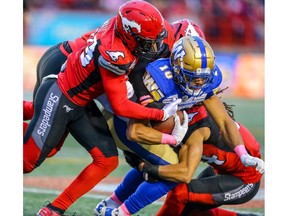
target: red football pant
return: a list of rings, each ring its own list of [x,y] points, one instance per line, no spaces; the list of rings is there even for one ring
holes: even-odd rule
[[[209,194],[196,194],[192,199],[192,193],[189,194],[188,191],[186,184],[182,183],[180,183],[172,190],[168,193],[164,204],[161,208],[157,213],[156,215],[159,216],[168,216],[181,215],[184,209],[187,202],[203,203],[203,199],[207,205],[213,205],[215,204],[211,195]],[[189,216],[234,216],[238,215],[234,212],[233,212],[219,208],[214,208],[209,210],[203,211],[201,211],[197,209],[193,209],[189,212]]]
[[[32,138],[31,136],[28,141],[24,144],[23,149],[23,173],[29,173],[33,171],[35,167],[35,164],[38,159],[40,155],[41,151],[36,144]],[[25,134],[25,132],[28,126],[28,123],[24,122],[23,123],[23,134]]]
[[[35,168],[35,164],[37,161],[41,153],[41,151],[38,147],[34,141],[32,137],[30,137],[28,141],[24,144],[23,149],[23,173],[28,173],[32,172]],[[51,151],[47,157],[51,157],[55,155],[61,148],[62,147],[65,140],[68,135],[68,132],[64,134],[59,144]],[[23,122],[23,135],[24,135],[28,126],[28,124],[27,122]]]

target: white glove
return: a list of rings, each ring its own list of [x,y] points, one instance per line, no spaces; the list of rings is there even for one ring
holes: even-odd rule
[[[247,154],[243,154],[240,158],[243,165],[248,166],[252,166],[256,167],[256,169],[259,173],[263,174],[265,170],[265,165],[264,161],[259,158],[255,157],[250,156],[252,155]]]
[[[183,117],[184,119],[182,125],[180,123],[180,119],[178,115],[175,115],[174,120],[175,122],[173,130],[171,134],[172,135],[175,137],[177,143],[172,147],[175,147],[179,145],[183,139],[188,129],[188,116],[186,112],[186,111],[183,110]]]
[[[164,116],[162,120],[163,121],[167,120],[169,118],[175,114],[177,112],[178,108],[178,104],[182,102],[182,99],[177,99],[177,100],[175,99],[174,101],[170,103],[165,105],[162,109],[164,112]]]
[[[134,89],[132,85],[129,81],[126,81],[127,93],[127,95],[128,99],[132,98],[132,97],[134,94]]]

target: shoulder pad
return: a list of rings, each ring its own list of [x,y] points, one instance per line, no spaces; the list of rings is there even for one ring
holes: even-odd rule
[[[175,93],[175,85],[173,80],[173,76],[170,69],[169,64],[169,59],[159,59],[149,64],[146,68],[146,72],[143,78],[144,84],[145,84],[148,91],[153,95],[154,99],[154,100],[159,101],[161,97],[162,99],[172,94],[170,93]],[[158,97],[155,96],[156,92],[158,92],[157,93]]]
[[[166,93],[166,94],[171,91],[172,88],[173,90],[174,84],[173,75],[171,70],[169,58],[161,58],[147,65],[146,69],[151,75],[162,91]]]
[[[222,82],[222,73],[218,66],[216,64],[215,66],[214,75],[212,88],[215,89],[219,87]]]
[[[216,65],[215,64],[215,69],[213,71],[214,75],[213,77],[213,81],[212,85],[208,88],[206,92],[212,91],[219,88],[219,87],[222,82],[222,73],[218,66]]]
[[[114,65],[109,62],[108,61],[104,59],[102,55],[100,55],[98,59],[98,63],[104,68],[118,75],[122,75],[126,73],[126,70],[124,69],[119,68],[117,65]]]

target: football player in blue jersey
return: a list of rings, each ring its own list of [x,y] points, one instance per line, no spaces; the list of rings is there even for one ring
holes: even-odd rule
[[[246,152],[242,138],[234,122],[227,113],[223,103],[215,93],[222,81],[222,73],[215,63],[215,58],[214,53],[208,42],[201,38],[196,36],[185,36],[176,42],[172,50],[170,58],[160,59],[153,62],[148,65],[143,80],[146,86],[154,100],[164,103],[168,103],[175,98],[181,98],[182,102],[178,105],[179,109],[183,109],[187,110],[197,103],[202,102],[218,126],[226,141],[235,151],[241,159],[242,163],[247,166],[255,166],[255,160]],[[111,197],[102,201],[95,207],[95,215],[130,215],[136,213],[141,209],[164,195],[177,184],[166,181],[159,181],[154,184],[144,181],[141,173],[135,169],[131,169],[128,173],[123,181],[115,191]],[[127,140],[125,131],[123,132],[119,118],[113,117],[114,130],[113,134],[119,136],[119,140],[123,142],[129,148],[134,146],[133,142]],[[168,143],[178,145],[173,136],[159,132],[148,133],[157,137],[150,144]],[[139,120],[130,120],[128,127],[128,131],[136,131],[132,128],[138,126]],[[137,137],[137,142],[144,142],[148,132],[141,136],[129,136],[128,132],[128,138]],[[142,152],[145,157],[145,154],[147,159],[147,152]],[[169,154],[173,155],[173,149]]]

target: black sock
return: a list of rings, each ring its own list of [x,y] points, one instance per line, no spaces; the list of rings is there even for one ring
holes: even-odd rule
[[[55,207],[51,204],[51,203],[47,205],[48,208],[49,206],[49,208],[58,212],[61,214],[64,214],[65,210],[63,210],[59,208]]]

